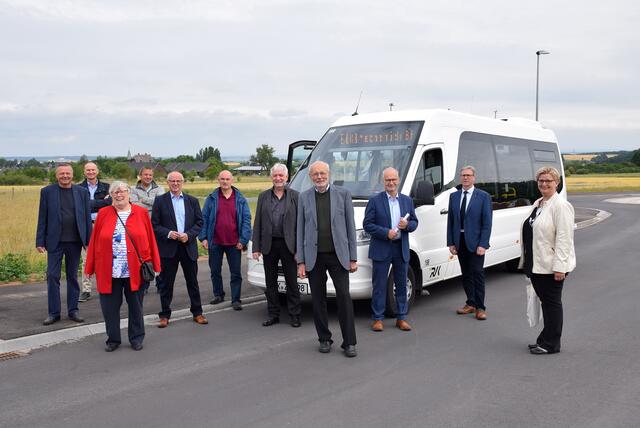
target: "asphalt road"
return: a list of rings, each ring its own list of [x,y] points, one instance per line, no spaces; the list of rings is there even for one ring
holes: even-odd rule
[[[267,312],[263,302],[247,305],[242,313],[226,309],[209,315],[210,325],[200,326],[188,320],[176,322],[164,330],[148,327],[144,350],[136,353],[126,346],[109,355],[103,351],[104,337],[100,335],[38,351],[26,357],[0,362],[0,427],[134,426],[139,427],[201,426],[222,427],[544,427],[638,427],[640,420],[640,330],[638,326],[638,255],[640,251],[640,206],[603,202],[617,195],[574,195],[569,198],[575,206],[603,209],[614,214],[603,222],[576,232],[577,268],[565,282],[565,322],[562,353],[537,357],[529,354],[526,345],[534,340],[538,330],[526,326],[524,277],[495,268],[487,273],[488,321],[480,322],[469,316],[456,316],[453,310],[464,301],[459,279],[431,287],[431,295],[419,299],[408,317],[415,329],[407,334],[392,327],[392,320],[387,320],[384,333],[371,333],[367,304],[356,305],[359,357],[346,359],[336,348],[329,355],[319,354],[308,302],[304,307],[303,327],[294,329],[285,324],[264,328],[259,325]],[[335,315],[331,323],[338,342],[340,338]]]

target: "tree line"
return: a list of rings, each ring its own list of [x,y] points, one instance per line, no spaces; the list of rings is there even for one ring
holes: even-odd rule
[[[47,181],[51,183],[55,182],[55,161],[41,162],[34,158],[24,161],[0,158],[0,185],[32,185],[41,184]],[[200,149],[195,155],[181,155],[176,157],[159,159],[149,163],[149,166],[160,165],[164,167],[170,164],[196,162],[207,163],[208,167],[199,175],[211,180],[216,178],[219,172],[227,168],[221,158],[220,149],[209,146]],[[127,157],[113,157],[99,156],[93,160],[97,165],[102,177],[115,177],[123,179],[136,179],[138,171],[132,168]],[[256,149],[256,153],[250,157],[249,164],[261,166],[267,172],[276,162],[281,161],[275,155],[275,149],[266,143]],[[86,155],[82,155],[78,161],[71,164],[76,179],[83,177],[83,169],[85,164],[90,161]],[[192,171],[181,171],[187,180],[193,181],[198,174]]]
[[[564,163],[565,175],[580,174],[612,174],[635,173],[640,173],[640,149],[633,151],[624,151],[616,152],[614,156],[608,156],[607,153],[600,153],[588,161],[580,160],[569,160],[563,159]]]

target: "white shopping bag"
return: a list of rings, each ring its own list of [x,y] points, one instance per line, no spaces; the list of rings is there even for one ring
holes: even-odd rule
[[[527,300],[527,307],[526,309],[527,319],[530,327],[534,327],[539,324],[543,320],[543,316],[541,308],[541,303],[530,281],[529,280],[526,286]]]

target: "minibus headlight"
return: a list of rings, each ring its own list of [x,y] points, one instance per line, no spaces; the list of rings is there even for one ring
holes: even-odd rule
[[[365,245],[369,244],[371,237],[372,236],[363,229],[360,229],[356,230],[356,238],[357,244],[358,246]]]

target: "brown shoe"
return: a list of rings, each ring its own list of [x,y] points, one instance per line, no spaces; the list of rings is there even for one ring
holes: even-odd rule
[[[375,320],[372,325],[372,330],[376,332],[380,332],[383,331],[384,327],[383,326],[383,322],[380,320]]]
[[[405,320],[397,320],[396,323],[396,327],[403,331],[411,331],[412,328],[410,324]]]
[[[487,318],[486,312],[483,310],[477,310],[476,315],[475,315],[477,320],[486,320]]]
[[[193,316],[193,321],[199,324],[203,325],[208,324],[208,320],[202,315],[198,315],[194,317]]]
[[[465,306],[456,310],[456,313],[461,315],[466,314],[473,314],[476,312],[476,308],[468,305],[465,305]]]
[[[169,319],[167,318],[161,318],[159,319],[158,328],[165,328],[167,327],[169,323]]]

